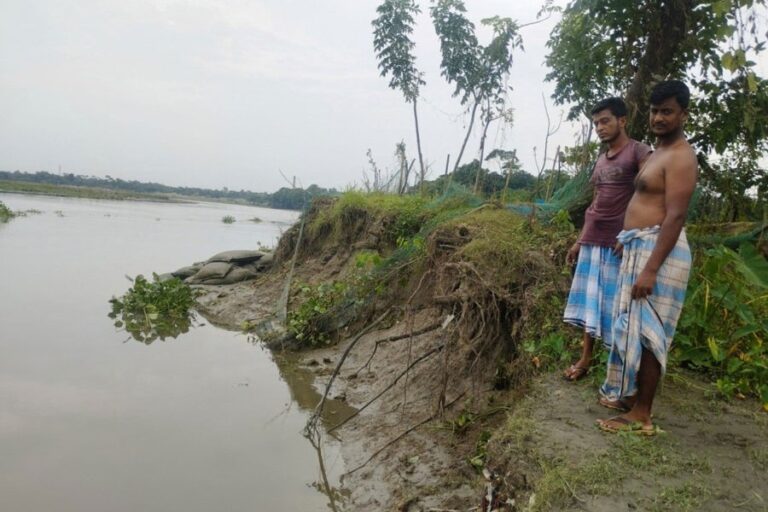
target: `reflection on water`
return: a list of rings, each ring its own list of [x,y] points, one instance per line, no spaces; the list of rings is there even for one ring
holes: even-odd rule
[[[128,287],[124,276],[165,272],[225,250],[256,248],[258,244],[273,245],[280,233],[277,223],[295,219],[296,213],[223,205],[134,203],[0,194],[0,200],[14,210],[37,209],[43,212],[0,225],[0,441],[0,493],[3,511],[112,512],[207,512],[215,509],[236,512],[277,510],[326,511],[338,506],[338,481],[343,469],[336,440],[327,437],[321,446],[324,463],[321,471],[315,450],[300,434],[319,395],[312,388],[312,372],[274,360],[262,346],[248,343],[245,336],[208,325],[191,325],[180,343],[123,343],[126,334],[107,319],[107,298],[122,295]],[[223,224],[220,219],[227,214],[242,219],[257,216],[266,222]]]
[[[288,353],[283,354],[275,353],[274,359],[282,377],[288,385],[292,400],[298,405],[301,410],[312,413],[320,401],[322,396],[314,386],[315,374],[312,370],[298,365],[296,355]],[[342,400],[336,399],[327,399],[322,411],[321,420],[324,427],[329,428],[354,414],[357,410]],[[327,373],[331,368],[327,367],[320,370]]]

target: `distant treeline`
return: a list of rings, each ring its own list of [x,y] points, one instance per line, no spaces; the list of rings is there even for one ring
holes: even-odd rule
[[[193,187],[175,187],[151,182],[127,181],[109,176],[103,178],[92,176],[76,175],[72,173],[56,174],[44,171],[40,171],[35,173],[0,171],[0,180],[50,184],[68,186],[87,187],[155,194],[173,194],[194,198],[242,202],[253,205],[282,209],[289,209],[298,210],[302,209],[307,199],[319,195],[334,195],[338,193],[335,189],[326,189],[312,184],[306,189],[284,187],[273,193],[261,192],[253,192],[244,190],[236,191],[225,188],[218,190]]]

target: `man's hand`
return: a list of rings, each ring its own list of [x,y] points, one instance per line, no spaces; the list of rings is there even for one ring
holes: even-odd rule
[[[640,299],[651,295],[657,276],[656,272],[644,269],[639,275],[635,283],[632,288],[631,293],[632,299]]]
[[[622,243],[617,241],[615,245],[612,250],[614,255],[618,257],[619,258],[621,258],[623,254],[623,245]]]
[[[577,242],[569,249],[566,255],[566,264],[573,265],[577,261],[580,250],[580,244]]]

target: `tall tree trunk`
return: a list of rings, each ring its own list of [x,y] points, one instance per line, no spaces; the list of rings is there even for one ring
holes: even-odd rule
[[[475,101],[471,112],[470,123],[468,128],[462,145],[459,153],[454,164],[453,172],[455,173],[458,168],[460,164],[461,159],[473,127],[476,111],[479,105],[479,101]]]
[[[504,190],[502,196],[502,204],[506,203],[507,192],[508,192],[511,175],[511,170],[507,168],[507,173],[505,181]]]
[[[417,98],[413,98],[413,111],[416,135],[417,149],[418,157],[420,165],[420,191],[423,195],[424,191],[425,169],[423,161],[421,145],[420,138],[420,134],[417,109]]]
[[[485,114],[482,134],[480,143],[479,154],[479,166],[477,170],[475,180],[473,192],[478,195],[482,181],[482,165],[484,156],[485,140],[486,142],[487,131],[493,119],[490,108],[490,105],[487,104],[484,110]]]
[[[658,6],[652,9],[647,18],[650,22],[646,52],[639,60],[636,72],[626,94],[626,101],[629,111],[627,132],[630,137],[640,140],[645,139],[648,132],[649,95],[651,83],[657,77],[666,77],[678,70],[674,58],[686,38],[689,27],[689,21],[694,5],[694,0],[669,0],[665,2],[649,2]]]

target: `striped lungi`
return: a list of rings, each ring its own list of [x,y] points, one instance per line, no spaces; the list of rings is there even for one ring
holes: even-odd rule
[[[684,301],[691,265],[691,254],[684,230],[680,234],[676,244],[659,269],[651,295],[634,301],[631,297],[631,290],[656,245],[660,226],[622,231],[617,238],[624,246],[614,309],[614,322],[612,336],[613,344],[608,358],[606,379],[600,390],[601,395],[611,400],[616,400],[636,395],[637,389],[637,378],[643,347],[651,351],[660,364],[662,373],[666,371],[667,357]]]
[[[564,314],[564,322],[583,328],[592,338],[601,338],[605,347],[610,347],[611,342],[610,338],[611,334],[613,306],[619,269],[620,259],[613,253],[613,248],[603,246],[584,244],[580,248],[577,264]]]

